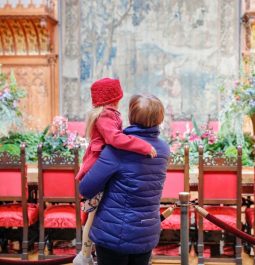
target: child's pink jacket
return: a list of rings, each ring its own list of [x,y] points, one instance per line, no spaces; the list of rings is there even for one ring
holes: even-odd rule
[[[111,106],[105,106],[103,111],[98,118],[95,123],[94,127],[92,131],[92,135],[90,143],[83,158],[83,162],[81,167],[75,179],[82,179],[83,177],[92,166],[98,158],[105,144],[109,144],[116,148],[134,152],[141,154],[146,155],[150,154],[152,146],[147,142],[139,138],[129,135],[125,135],[122,131],[122,121],[120,117],[120,112]]]

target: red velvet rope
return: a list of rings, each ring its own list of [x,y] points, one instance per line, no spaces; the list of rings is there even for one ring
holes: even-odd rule
[[[0,259],[0,264],[7,264],[32,265],[32,264],[41,265],[47,264],[48,265],[55,264],[53,265],[60,264],[58,265],[72,263],[75,256],[69,256],[67,257],[55,258],[51,259],[39,260],[35,260],[31,261],[27,260],[17,260],[11,259],[13,260],[7,259]]]
[[[209,221],[213,223],[224,230],[225,230],[248,242],[249,243],[255,245],[255,238],[252,236],[226,223],[214,216],[210,214],[208,214],[205,218],[209,220]]]
[[[214,216],[207,212],[206,216],[205,214],[204,216],[195,206],[195,210],[202,216],[211,222],[224,230],[225,230],[244,240],[249,243],[255,245],[255,237],[252,236],[232,226],[231,226],[223,221]]]

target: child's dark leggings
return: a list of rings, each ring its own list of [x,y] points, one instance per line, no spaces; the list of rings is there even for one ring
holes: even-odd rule
[[[151,254],[151,251],[147,252],[148,253],[136,254],[125,254],[121,253],[96,245],[97,264],[100,265],[148,265],[149,263],[150,258]]]

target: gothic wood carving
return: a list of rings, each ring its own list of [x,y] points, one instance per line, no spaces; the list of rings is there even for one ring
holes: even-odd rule
[[[18,1],[16,6],[11,5],[9,1],[0,9],[0,60],[3,71],[8,73],[12,69],[14,70],[18,84],[26,90],[27,96],[21,102],[24,120],[26,127],[40,130],[45,128],[51,122],[53,117],[59,113],[58,75],[58,53],[57,32],[57,11],[56,0],[42,1],[39,6],[36,1],[31,0],[26,7],[21,1]]]

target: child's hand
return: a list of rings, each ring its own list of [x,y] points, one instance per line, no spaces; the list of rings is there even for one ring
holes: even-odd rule
[[[157,153],[154,147],[151,148],[151,153],[150,154],[151,158],[155,158],[157,155]]]

